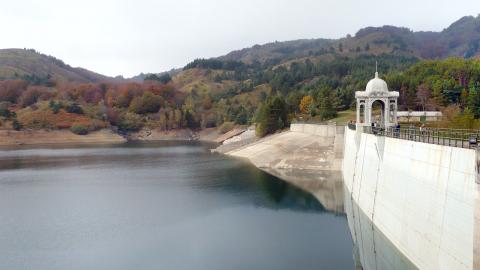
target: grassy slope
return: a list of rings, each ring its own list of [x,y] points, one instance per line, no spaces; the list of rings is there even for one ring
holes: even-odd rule
[[[201,95],[209,94],[213,95],[227,91],[231,87],[237,83],[230,81],[215,82],[214,78],[220,71],[209,70],[194,68],[196,69],[191,69],[180,72],[173,77],[173,81],[177,88],[181,91],[186,93],[190,93],[194,90]]]
[[[17,74],[18,76],[29,75],[35,75],[41,77],[45,77],[50,74],[54,79],[70,81],[87,82],[98,82],[111,79],[111,78],[80,68],[74,68],[53,57],[38,53],[32,50],[16,49],[0,49],[0,78],[13,78]]]

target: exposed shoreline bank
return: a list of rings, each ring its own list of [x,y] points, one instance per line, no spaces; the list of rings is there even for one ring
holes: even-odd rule
[[[13,130],[0,130],[0,147],[31,146],[46,145],[79,144],[108,144],[125,143],[129,141],[164,141],[168,140],[189,141],[203,141],[207,142],[220,143],[235,136],[239,133],[238,128],[222,135],[215,127],[198,131],[193,131],[188,129],[184,129],[164,131],[155,129],[143,129],[139,131],[125,134],[120,134],[110,129],[103,129],[91,132],[85,135],[77,135],[68,130],[50,130],[42,129],[34,130],[30,129],[17,131]]]
[[[86,135],[78,135],[73,133],[68,130],[23,130],[19,131],[7,130],[0,130],[0,146],[5,147],[13,146],[30,145],[32,146],[37,145],[50,145],[73,144],[100,144],[119,143],[123,143],[127,141],[125,138],[108,129],[103,129],[98,131],[92,132]]]

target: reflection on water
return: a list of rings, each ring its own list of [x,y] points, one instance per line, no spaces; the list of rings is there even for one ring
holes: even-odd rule
[[[417,269],[385,236],[371,221],[352,198],[347,188],[345,186],[345,208],[351,233],[354,240],[355,248],[354,254],[357,266],[357,268],[361,266],[366,270],[383,269]]]
[[[278,177],[311,194],[321,203],[326,210],[339,214],[344,214],[344,196],[343,181],[341,172],[335,171],[329,171],[290,169],[266,169],[267,172]]]
[[[342,207],[336,200],[337,195],[314,195],[263,172],[241,161],[210,154],[207,145],[196,143],[165,142],[161,143],[131,144],[111,146],[79,147],[67,149],[22,149],[14,151],[0,151],[0,269],[262,269],[353,269],[352,244],[345,216],[337,214]],[[335,193],[336,187],[326,186]]]

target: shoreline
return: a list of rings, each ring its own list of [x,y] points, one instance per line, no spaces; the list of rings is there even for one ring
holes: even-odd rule
[[[198,131],[194,131],[187,129],[172,130],[166,131],[151,129],[143,129],[139,131],[122,135],[111,129],[103,129],[91,132],[85,135],[78,135],[73,133],[69,130],[60,130],[32,129],[16,131],[14,130],[0,130],[0,148],[12,148],[24,146],[50,146],[55,145],[57,146],[74,144],[79,145],[84,145],[120,144],[129,142],[182,141],[197,141],[217,143],[223,142],[223,139],[232,137],[225,134],[221,134],[215,127]]]
[[[19,131],[9,130],[0,130],[0,147],[24,146],[47,145],[78,144],[99,144],[122,143],[127,141],[125,138],[109,129],[104,129],[92,132],[86,135],[78,135],[73,133],[68,130],[40,130],[23,130]]]

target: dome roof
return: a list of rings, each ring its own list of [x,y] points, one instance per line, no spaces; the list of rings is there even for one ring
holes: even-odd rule
[[[371,94],[384,93],[389,91],[388,88],[387,83],[383,80],[378,77],[378,72],[375,73],[375,78],[369,81],[367,85],[365,91],[368,93],[366,94]]]

